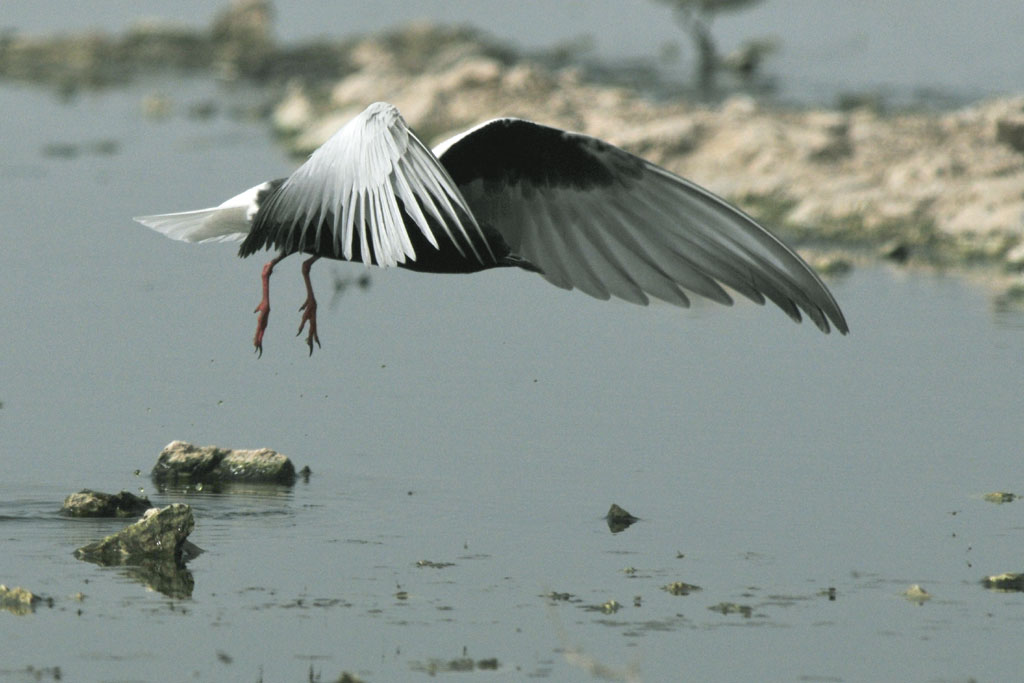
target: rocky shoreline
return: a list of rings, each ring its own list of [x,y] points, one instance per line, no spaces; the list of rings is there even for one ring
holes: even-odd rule
[[[795,110],[764,103],[743,94],[712,104],[646,96],[639,89],[592,80],[583,69],[521,54],[470,29],[417,25],[380,35],[328,43],[281,45],[274,40],[270,4],[252,0],[234,4],[203,31],[149,22],[119,37],[94,35],[38,38],[7,34],[0,43],[0,78],[46,83],[63,89],[113,84],[168,69],[207,73],[228,81],[244,81],[266,90],[272,125],[293,154],[305,155],[370,102],[384,99],[397,105],[411,126],[429,143],[490,117],[513,115],[599,136],[692,179],[735,202],[786,237],[825,255],[816,265],[841,272],[854,261],[885,258],[905,263],[968,270],[989,280],[1007,303],[1024,297],[1024,95],[987,101],[954,111],[889,113],[870,107],[841,110]]]

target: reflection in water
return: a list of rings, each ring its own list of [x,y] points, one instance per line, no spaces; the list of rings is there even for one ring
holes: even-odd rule
[[[146,561],[136,565],[129,565],[122,568],[123,575],[153,590],[173,599],[183,599],[191,597],[194,587],[194,579],[192,573],[183,566],[178,566],[174,561]]]
[[[191,573],[185,569],[185,564],[203,551],[186,539],[195,526],[191,507],[183,504],[173,504],[157,510],[153,508],[141,519],[116,533],[77,549],[74,554],[78,559],[106,567],[115,566],[125,567],[126,575],[169,597],[187,597],[191,595],[194,583]]]
[[[240,482],[212,481],[208,482],[186,483],[177,482],[169,483],[156,483],[156,489],[161,495],[176,496],[195,496],[224,494],[241,497],[248,497],[270,499],[286,499],[292,497],[292,487],[287,485]]]

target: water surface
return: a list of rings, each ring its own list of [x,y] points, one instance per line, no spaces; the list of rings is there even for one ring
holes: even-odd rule
[[[830,283],[853,328],[849,337],[825,336],[769,307],[697,305],[692,310],[596,301],[517,271],[448,277],[374,271],[369,289],[348,288],[332,303],[333,279],[358,276],[363,268],[320,262],[315,269],[324,347],[309,358],[296,330],[303,295],[298,261],[285,261],[274,273],[270,327],[262,360],[251,353],[260,259],[237,260],[232,247],[176,244],[129,221],[131,215],[206,206],[293,167],[257,122],[140,117],[139,99],[160,83],[59,103],[46,91],[0,87],[3,138],[0,273],[0,459],[0,582],[28,587],[55,600],[26,617],[0,612],[0,678],[20,681],[59,666],[63,680],[307,680],[310,670],[329,681],[346,669],[368,680],[415,680],[469,659],[477,673],[518,679],[591,680],[595,671],[622,680],[989,680],[1016,676],[1020,657],[1007,643],[1022,625],[1022,595],[987,591],[978,582],[986,574],[1020,570],[1021,507],[983,502],[987,490],[1018,490],[1024,328],[1018,318],[992,315],[987,292],[957,277],[866,267]],[[68,521],[55,516],[63,496],[82,488],[145,490],[157,505],[184,500],[196,509],[195,543],[207,551],[188,566],[195,585],[190,599],[169,598],[122,569],[103,569],[72,558],[74,548],[121,527],[122,521]],[[293,488],[218,494],[155,491],[145,476],[163,445],[174,439],[236,447],[272,447],[313,468],[313,478]],[[643,520],[614,536],[601,518],[614,501]],[[177,83],[176,112],[214,93],[212,84]],[[935,597],[920,606],[899,596],[917,582]],[[660,589],[675,580],[700,585],[702,591],[675,597]]]

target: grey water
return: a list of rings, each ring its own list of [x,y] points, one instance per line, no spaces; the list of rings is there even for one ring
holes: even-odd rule
[[[45,89],[0,86],[0,187],[0,464],[0,583],[23,586],[53,599],[24,617],[0,611],[0,680],[132,680],[334,680],[345,670],[371,681],[419,680],[460,668],[459,675],[559,680],[874,680],[947,681],[1013,679],[1021,666],[1013,641],[1024,620],[1024,596],[983,589],[982,576],[1021,569],[1022,503],[992,505],[981,498],[991,490],[1019,491],[1024,319],[992,310],[988,291],[961,277],[868,265],[829,283],[851,322],[850,336],[827,335],[754,304],[637,307],[556,289],[527,272],[448,277],[372,270],[369,288],[334,286],[364,274],[362,267],[320,262],[314,269],[324,346],[310,358],[296,331],[303,293],[297,260],[275,270],[264,357],[251,353],[261,261],[236,259],[233,246],[176,244],[130,221],[131,215],[203,207],[294,167],[261,123],[233,119],[225,113],[248,96],[204,81],[175,81],[172,115],[156,120],[141,116],[141,97],[168,84],[145,83],[62,102]],[[65,495],[84,488],[143,491],[157,504],[188,502],[197,516],[192,540],[206,551],[190,563],[191,597],[170,597],[127,570],[79,562],[72,550],[121,527],[124,522],[65,520],[55,513]],[[289,489],[158,492],[146,476],[162,446],[173,439],[235,447],[272,447],[313,470],[310,480]],[[612,535],[602,516],[616,502],[642,520]],[[224,106],[211,120],[187,117],[188,104],[214,98]],[[685,597],[661,589],[677,580],[702,587]],[[922,604],[901,597],[915,583],[933,596]]]

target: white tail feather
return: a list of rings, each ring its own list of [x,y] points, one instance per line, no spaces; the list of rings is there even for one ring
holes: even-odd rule
[[[183,212],[135,217],[134,220],[172,239],[190,242],[220,242],[239,241],[245,238],[251,229],[252,219],[258,209],[257,198],[260,192],[268,187],[270,183],[263,183],[227,200],[217,207]]]

